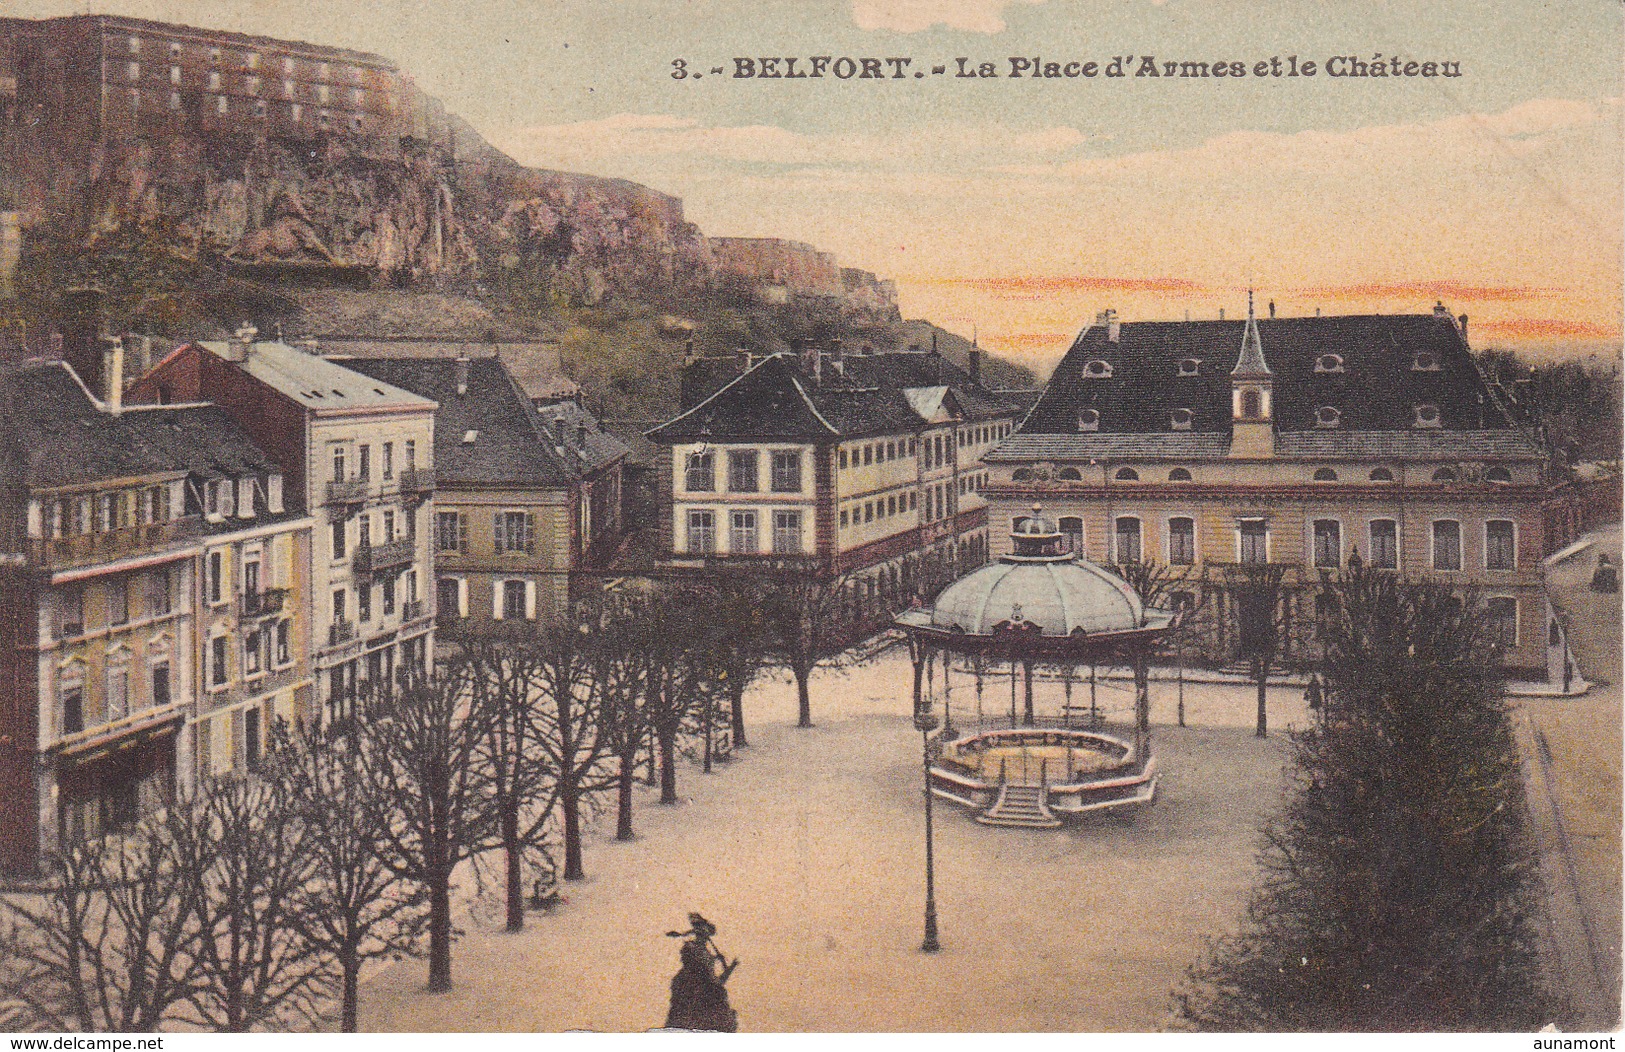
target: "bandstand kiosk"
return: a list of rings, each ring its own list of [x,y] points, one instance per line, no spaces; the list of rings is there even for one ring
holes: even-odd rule
[[[916,606],[893,620],[907,634],[914,673],[913,698],[916,727],[927,735],[940,725],[934,711],[934,660],[940,653],[946,697],[951,655],[961,655],[979,670],[1002,663],[1010,669],[1011,699],[1008,720],[987,720],[978,707],[975,729],[955,730],[948,710],[939,736],[926,744],[927,779],[931,795],[974,810],[984,824],[1044,828],[1060,826],[1064,817],[1149,803],[1156,794],[1158,774],[1149,739],[1147,667],[1151,652],[1179,620],[1177,612],[1147,607],[1125,580],[1073,554],[1055,524],[1037,508],[1012,531],[1012,553],[953,582],[928,606]],[[1134,670],[1134,731],[1128,739],[1106,731],[1093,704],[1086,713],[1069,703],[1077,667],[1126,664]],[[1060,666],[1066,676],[1068,702],[1057,717],[1036,717],[1033,707],[1033,666]],[[1019,717],[1015,700],[1018,670],[1025,687],[1025,700]]]

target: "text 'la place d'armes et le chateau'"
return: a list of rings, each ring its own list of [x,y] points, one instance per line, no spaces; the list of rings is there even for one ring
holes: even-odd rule
[[[697,79],[707,74],[738,80],[851,80],[868,81],[922,79],[929,76],[953,79],[1110,79],[1131,78],[1216,79],[1325,77],[1338,78],[1457,78],[1463,76],[1460,60],[1436,60],[1378,53],[1370,55],[1336,55],[1319,60],[1305,60],[1294,54],[1255,60],[1220,58],[1209,60],[1170,59],[1153,55],[1121,55],[1098,60],[1048,59],[1040,55],[981,61],[962,56],[941,64],[918,63],[912,57],[786,56],[733,57],[729,67],[696,68],[687,59],[672,60],[672,79]]]

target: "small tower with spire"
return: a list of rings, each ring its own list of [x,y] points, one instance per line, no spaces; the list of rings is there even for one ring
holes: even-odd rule
[[[1274,455],[1273,396],[1273,375],[1265,359],[1255,314],[1253,289],[1249,289],[1247,318],[1237,364],[1232,371],[1232,437],[1230,456],[1244,458],[1266,458]]]

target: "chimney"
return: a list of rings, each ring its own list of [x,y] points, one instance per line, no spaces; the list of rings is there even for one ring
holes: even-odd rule
[[[245,321],[237,330],[235,336],[242,345],[242,356],[237,360],[245,360],[251,352],[258,333],[257,327]]]
[[[1218,320],[1223,321],[1225,320],[1225,310],[1221,307],[1218,312]]]
[[[741,372],[748,371],[754,364],[754,357],[749,348],[741,346],[737,348],[735,352],[738,366]]]
[[[971,385],[975,387],[981,387],[981,362],[982,354],[978,347],[974,346],[968,353],[968,371]]]
[[[1317,307],[1315,311],[1315,317],[1319,319],[1322,315],[1321,309]]]
[[[114,336],[106,338],[107,345],[104,350],[105,402],[107,410],[111,415],[118,416],[122,411],[122,397],[124,382],[124,350],[122,338]]]
[[[299,341],[295,344],[306,353],[312,356],[318,357],[322,356],[322,351],[318,339],[312,336]]]
[[[12,299],[15,295],[15,273],[20,260],[22,241],[20,226],[20,213],[15,211],[0,211],[0,300]]]
[[[1269,302],[1268,306],[1270,319],[1274,319],[1276,316],[1276,305],[1272,298]]]
[[[1436,301],[1432,311],[1435,318],[1449,318],[1448,312],[1441,301]]]
[[[469,368],[470,359],[465,354],[460,354],[454,361],[455,367],[454,371],[458,395],[466,395],[468,390]]]
[[[1464,344],[1468,343],[1468,315],[1464,313],[1458,316],[1458,320],[1459,330]]]
[[[1107,330],[1107,341],[1113,343],[1120,343],[1120,323],[1116,310],[1108,308],[1104,313]]]

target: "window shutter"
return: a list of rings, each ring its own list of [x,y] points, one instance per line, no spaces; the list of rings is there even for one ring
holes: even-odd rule
[[[468,540],[467,515],[463,512],[456,512],[456,534],[457,550],[464,555],[468,552]]]
[[[526,526],[525,549],[527,553],[534,553],[535,549],[536,525],[536,517],[535,513],[526,513]]]
[[[494,514],[494,538],[495,550],[500,553],[506,550],[505,539],[505,513],[499,511]]]
[[[467,616],[468,607],[467,594],[467,580],[464,578],[457,578],[457,607],[455,611],[455,615],[460,618]]]
[[[527,620],[534,621],[536,616],[535,589],[535,581],[525,581],[525,616]]]
[[[503,581],[493,578],[492,583],[493,611],[493,619],[499,621],[503,619],[503,595],[505,588]]]

